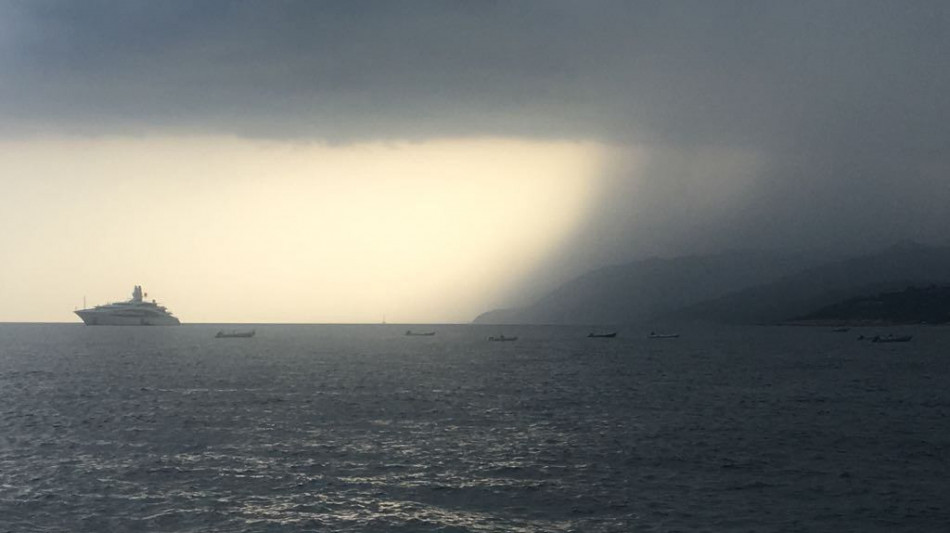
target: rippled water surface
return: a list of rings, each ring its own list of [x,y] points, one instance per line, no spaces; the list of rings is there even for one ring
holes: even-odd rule
[[[950,328],[915,328],[911,344],[872,344],[855,341],[859,329],[845,334],[810,328],[730,328],[685,330],[681,339],[647,340],[643,331],[622,329],[617,339],[587,339],[584,328],[433,326],[436,337],[404,337],[399,326],[260,326],[252,339],[214,339],[215,326],[152,328],[63,325],[0,325],[0,531],[318,531],[561,532],[706,530],[713,531],[941,531],[950,523]],[[486,342],[487,335],[519,335],[517,343]]]

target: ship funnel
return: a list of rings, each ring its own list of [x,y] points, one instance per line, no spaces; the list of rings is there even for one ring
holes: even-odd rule
[[[133,288],[132,300],[136,302],[141,302],[143,297],[142,293],[142,289],[141,286],[137,285]]]

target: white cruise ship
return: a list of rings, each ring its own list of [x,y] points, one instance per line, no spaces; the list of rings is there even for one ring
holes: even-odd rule
[[[153,299],[151,302],[143,301],[143,294],[141,286],[136,285],[133,290],[132,299],[125,302],[118,302],[75,311],[86,325],[179,325],[180,321],[164,307],[159,305]]]

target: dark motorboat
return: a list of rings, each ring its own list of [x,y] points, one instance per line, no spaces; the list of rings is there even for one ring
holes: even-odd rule
[[[661,333],[651,332],[647,338],[654,339],[667,339],[678,338],[680,335],[677,333],[663,334]]]
[[[897,336],[890,334],[883,336],[876,336],[871,339],[871,343],[888,343],[909,342],[913,337],[909,335]]]
[[[617,332],[603,333],[596,333],[590,332],[587,337],[590,338],[613,338],[617,336]]]
[[[235,331],[218,331],[214,338],[249,338],[255,336],[255,330],[251,330],[243,332]]]
[[[512,337],[507,337],[503,335],[501,335],[496,337],[494,336],[488,337],[488,340],[494,342],[499,342],[514,341],[518,340],[518,336]]]
[[[405,331],[405,336],[435,336],[436,332],[414,332],[410,330]]]
[[[846,327],[838,327],[833,329],[832,328],[832,332],[842,333],[850,331],[850,328]]]

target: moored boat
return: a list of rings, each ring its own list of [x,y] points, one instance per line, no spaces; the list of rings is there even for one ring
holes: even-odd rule
[[[218,331],[214,338],[249,338],[255,336],[256,331],[252,329],[248,331]]]
[[[518,340],[518,336],[511,337],[507,337],[503,335],[499,335],[501,336],[492,336],[488,337],[488,340],[494,342],[503,342],[514,341]]]
[[[413,332],[412,330],[408,330],[405,332],[405,336],[435,336],[436,332]]]
[[[667,339],[678,338],[680,335],[677,333],[670,333],[664,334],[651,331],[647,338],[654,339]]]
[[[590,332],[587,337],[590,338],[613,338],[617,336],[617,332],[603,333],[596,333]]]
[[[910,335],[905,335],[899,336],[891,334],[881,336],[876,336],[871,339],[871,343],[897,343],[908,342],[914,338]]]
[[[179,325],[180,321],[169,311],[154,300],[150,302],[144,300],[143,295],[147,297],[147,293],[143,293],[141,286],[137,285],[133,288],[132,299],[124,302],[117,302],[74,311],[83,321],[87,325],[153,326],[168,325]]]

